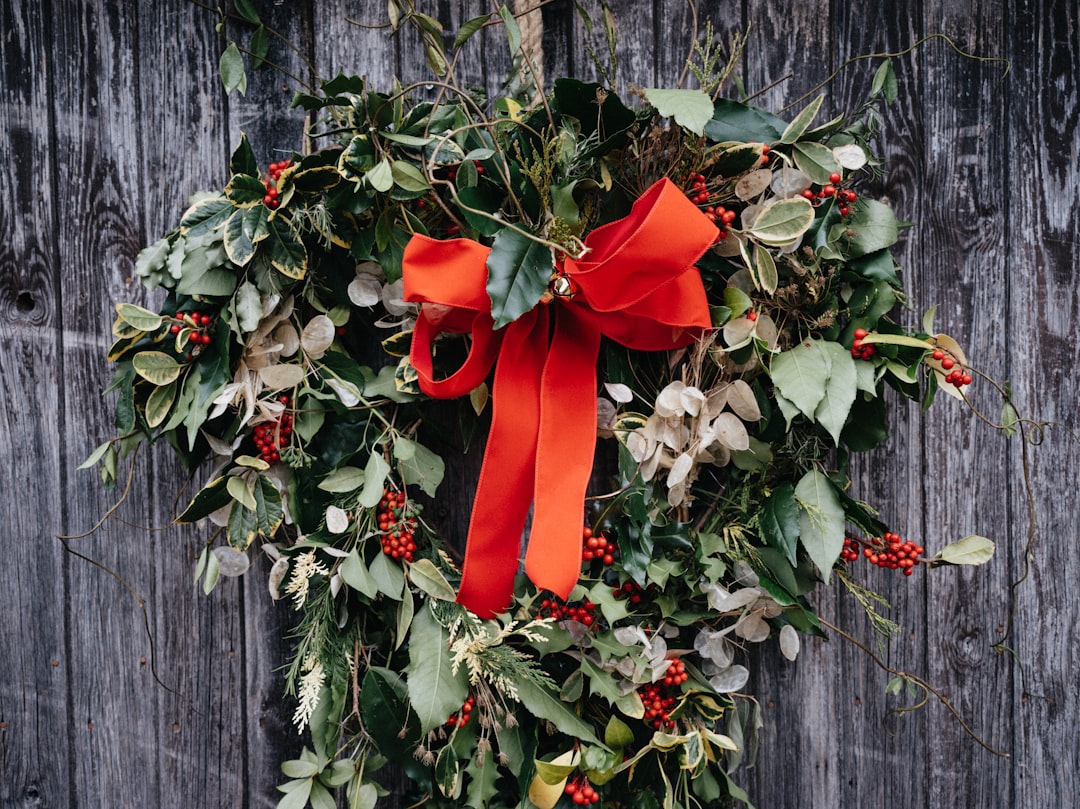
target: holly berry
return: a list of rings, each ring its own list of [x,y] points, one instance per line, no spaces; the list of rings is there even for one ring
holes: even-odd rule
[[[255,426],[253,434],[254,443],[259,452],[259,457],[268,464],[275,464],[281,461],[280,449],[288,445],[293,429],[293,415],[285,410],[277,421],[262,422]],[[291,398],[283,394],[278,400],[287,408],[291,403]]]
[[[868,336],[868,331],[863,328],[856,328],[853,333],[854,338],[851,349],[851,356],[856,359],[870,360],[875,356],[876,352],[874,344],[864,344],[863,340]]]
[[[835,185],[840,183],[842,179],[841,173],[834,172],[829,175],[829,182]]]
[[[873,564],[883,568],[901,570],[905,576],[911,576],[914,569],[923,559],[924,548],[910,541],[904,541],[898,534],[887,532],[880,538],[873,538],[863,544],[863,555]],[[854,561],[847,551],[857,551],[859,543],[846,537],[845,547],[840,556],[847,561]]]
[[[578,805],[586,805],[600,802],[600,796],[586,776],[581,776],[577,776],[569,780],[564,788],[564,793],[570,796],[573,802]]]
[[[471,695],[466,698],[460,711],[451,714],[446,723],[447,727],[462,727],[467,724],[471,717],[472,710],[475,706],[475,698]]]
[[[598,624],[597,605],[589,600],[567,603],[557,596],[552,595],[541,600],[540,607],[536,613],[536,617],[541,619],[548,618],[556,621],[571,620],[576,621],[591,629]]]
[[[392,558],[412,563],[417,547],[415,533],[418,526],[418,520],[415,515],[420,511],[418,505],[408,501],[404,491],[398,492],[386,490],[377,507],[376,516],[377,525],[382,537],[381,541],[383,553]]]
[[[590,563],[595,559],[600,559],[605,566],[613,565],[619,554],[617,546],[611,542],[602,533],[594,535],[590,527],[584,525],[582,534],[583,538],[582,557],[583,563]]]

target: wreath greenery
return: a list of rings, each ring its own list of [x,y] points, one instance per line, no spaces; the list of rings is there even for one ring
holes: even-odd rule
[[[216,523],[196,570],[208,594],[220,576],[244,573],[254,544],[274,558],[269,589],[300,613],[286,679],[313,747],[285,764],[280,807],[332,807],[331,789],[345,785],[350,806],[371,807],[384,792],[373,776],[388,761],[401,769],[430,804],[482,807],[604,803],[642,807],[748,799],[731,778],[757,722],[753,700],[736,695],[748,679],[743,646],[777,639],[784,656],[795,658],[802,634],[823,634],[808,596],[836,580],[861,602],[883,633],[892,626],[848,571],[860,559],[908,575],[931,566],[986,561],[994,546],[971,536],[932,555],[893,533],[849,490],[848,456],[877,446],[887,435],[886,387],[929,405],[940,388],[961,398],[972,377],[961,348],[926,319],[912,332],[890,318],[904,296],[892,254],[899,226],[890,208],[856,190],[878,165],[872,149],[880,105],[896,92],[889,62],[880,65],[866,104],[822,124],[819,96],[790,121],[720,93],[732,69],[711,46],[698,48],[692,66],[702,90],[635,90],[632,106],[606,86],[563,77],[535,101],[517,24],[508,12],[466,23],[455,46],[501,15],[516,61],[507,94],[490,105],[457,87],[430,18],[400,8],[395,26],[416,25],[439,81],[384,91],[342,74],[294,102],[313,116],[314,149],[260,168],[246,137],[236,147],[224,191],[196,194],[177,228],[138,254],[137,271],[147,287],[167,291],[159,313],[119,302],[112,349],[118,435],[91,455],[111,485],[119,462],[143,443],[166,438],[191,470],[210,457],[218,466],[178,520]],[[496,409],[467,551],[473,587],[460,597],[461,559],[424,515],[463,436],[481,431]],[[515,575],[523,512],[536,500],[528,575]],[[585,498],[597,433],[614,467]],[[233,47],[221,62],[226,83],[239,83]],[[452,405],[431,400],[466,393]]]

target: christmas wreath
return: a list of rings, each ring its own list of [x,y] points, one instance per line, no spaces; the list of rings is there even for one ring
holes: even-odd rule
[[[862,560],[907,576],[938,564],[985,562],[990,541],[971,536],[934,554],[892,532],[848,485],[847,460],[887,437],[887,387],[928,405],[940,389],[962,398],[973,377],[959,345],[925,321],[913,331],[891,317],[905,299],[891,249],[899,229],[892,209],[857,190],[878,164],[872,148],[879,107],[896,85],[886,61],[876,73],[868,102],[849,114],[819,122],[820,96],[789,120],[720,94],[728,73],[711,47],[699,48],[693,68],[702,89],[642,89],[623,99],[603,84],[561,78],[533,103],[515,19],[502,13],[521,74],[491,106],[445,79],[422,87],[379,88],[342,74],[294,102],[312,116],[312,148],[261,167],[246,137],[236,147],[224,191],[195,194],[178,227],[139,253],[136,270],[147,287],[166,290],[159,312],[119,302],[111,350],[118,435],[92,454],[108,484],[138,445],[165,438],[191,470],[212,457],[215,470],[177,520],[214,522],[195,574],[208,593],[221,575],[240,575],[257,549],[273,557],[269,591],[299,612],[286,679],[298,728],[310,730],[311,748],[285,764],[280,807],[333,807],[330,789],[345,786],[350,806],[371,807],[384,792],[375,775],[387,762],[401,769],[431,806],[671,805],[748,798],[730,777],[756,724],[753,700],[743,695],[746,644],[774,641],[793,660],[803,635],[823,632],[808,596],[837,581],[871,610],[873,600],[848,572]],[[438,496],[446,458],[479,432],[488,435],[463,558],[424,514]],[[468,23],[458,44],[489,20]]]

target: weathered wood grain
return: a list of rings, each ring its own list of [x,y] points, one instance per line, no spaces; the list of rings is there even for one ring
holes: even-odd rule
[[[153,303],[132,276],[137,249],[175,223],[191,192],[223,182],[229,151],[244,129],[264,164],[295,147],[304,123],[288,105],[297,83],[270,70],[252,75],[248,96],[224,99],[216,69],[223,38],[214,29],[216,14],[186,0],[136,5],[96,0],[0,1],[0,185],[7,193],[0,214],[0,431],[13,461],[0,469],[0,490],[7,496],[0,690],[0,806],[274,806],[279,760],[295,755],[303,741],[290,727],[292,703],[281,695],[288,609],[266,596],[264,562],[205,599],[190,578],[206,529],[168,527],[173,511],[160,494],[173,491],[181,473],[164,450],[143,458],[123,519],[72,546],[115,570],[146,598],[156,653],[152,658],[139,607],[119,582],[64,552],[50,534],[84,531],[111,503],[89,472],[72,471],[93,445],[110,434],[109,405],[95,395],[109,374],[102,360],[114,299]],[[853,465],[853,495],[879,503],[886,523],[931,550],[969,530],[999,541],[998,559],[981,571],[939,569],[907,580],[873,568],[857,568],[859,579],[887,595],[905,628],[885,653],[888,665],[929,676],[987,741],[1014,754],[1004,762],[975,745],[939,705],[901,718],[887,713],[905,702],[882,693],[888,677],[848,642],[807,642],[794,665],[768,647],[751,656],[766,726],[756,768],[738,771],[756,806],[1065,807],[1075,804],[1080,753],[1073,732],[1080,710],[1076,534],[1080,451],[1060,429],[1029,453],[1039,530],[1030,560],[1025,557],[1026,510],[1019,439],[1006,444],[954,401],[943,401],[927,416],[896,398],[890,441]],[[927,33],[946,32],[962,49],[1013,60],[1004,81],[1000,65],[963,59],[938,40],[894,61],[901,97],[885,114],[882,144],[889,172],[871,190],[913,223],[898,252],[914,307],[906,322],[938,302],[937,327],[959,338],[979,370],[1012,380],[1018,403],[1040,417],[1075,425],[1079,350],[1072,327],[1080,313],[1075,256],[1080,213],[1077,9],[1059,2],[940,0],[873,5],[752,1],[699,5],[699,26],[711,19],[721,42],[750,24],[740,75],[757,102],[781,108],[852,56],[903,49]],[[274,58],[305,82],[346,71],[386,87],[391,77],[426,78],[415,34],[359,27],[382,21],[382,5],[338,1],[256,4],[269,24],[298,45],[299,54],[272,43]],[[617,1],[619,89],[675,82],[684,67],[692,14],[684,1]],[[573,1],[556,0],[535,13],[545,76],[596,77]],[[493,94],[510,59],[504,35],[494,26],[473,39],[456,68],[460,78]],[[463,537],[480,447],[454,458],[439,522]],[[837,113],[865,94],[876,63],[865,60],[846,69],[827,89],[826,109]],[[873,644],[858,607],[840,593],[819,598],[824,617]],[[452,33],[463,21],[493,9],[481,0],[420,3]],[[1009,586],[1029,561],[1032,573],[1018,588],[1008,654],[993,654],[1011,609]],[[972,394],[992,420],[1001,406],[981,382]],[[588,2],[601,55],[599,3]],[[170,689],[154,683],[150,659]]]

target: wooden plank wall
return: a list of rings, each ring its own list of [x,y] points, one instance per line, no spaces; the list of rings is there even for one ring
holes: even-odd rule
[[[244,129],[265,163],[297,144],[304,122],[287,107],[296,82],[268,70],[253,76],[247,97],[224,98],[215,70],[222,43],[215,14],[192,0],[0,0],[0,433],[7,458],[0,468],[3,517],[0,529],[0,807],[273,807],[278,761],[296,754],[302,741],[288,725],[292,707],[280,699],[285,612],[272,606],[260,570],[222,584],[209,600],[190,582],[199,532],[168,527],[179,472],[165,451],[142,458],[128,501],[101,531],[70,546],[116,571],[122,582],[63,550],[52,535],[82,533],[111,505],[91,472],[75,472],[77,463],[110,432],[108,403],[101,400],[113,300],[153,303],[132,278],[138,249],[176,221],[190,192],[223,183],[229,149]],[[1030,481],[1023,478],[1020,441],[1006,442],[950,400],[926,415],[898,402],[889,446],[858,462],[855,493],[879,504],[891,526],[931,547],[971,531],[997,539],[1000,554],[985,570],[938,570],[928,577],[869,576],[894,604],[905,631],[885,654],[889,665],[927,675],[988,744],[1012,754],[998,759],[971,740],[939,704],[902,716],[889,711],[905,703],[883,694],[887,677],[863,652],[841,639],[807,644],[795,665],[767,652],[752,658],[765,727],[757,765],[741,775],[758,807],[1071,807],[1080,801],[1079,557],[1080,452],[1064,430],[1052,429],[1030,454]],[[721,39],[750,27],[740,71],[748,91],[775,108],[792,102],[852,56],[904,49],[924,36],[944,32],[966,51],[1011,60],[1007,76],[1001,63],[961,58],[939,39],[895,60],[901,98],[886,115],[882,143],[889,168],[875,190],[912,223],[900,251],[915,311],[939,303],[938,324],[964,344],[980,369],[1011,381],[1018,400],[1033,416],[1076,425],[1080,346],[1072,334],[1080,305],[1074,258],[1080,226],[1080,51],[1077,4],[1022,0],[906,0],[882,5],[802,0],[699,2],[698,24],[712,20]],[[295,52],[275,45],[273,59],[304,80],[345,70],[380,80],[424,75],[414,40],[353,24],[379,22],[383,4],[345,0],[257,3],[269,23],[298,45]],[[614,1],[619,27],[619,86],[671,84],[681,72],[693,16],[686,0]],[[571,0],[554,0],[532,17],[546,75],[594,75]],[[471,42],[460,68],[462,77],[494,91],[507,60],[500,32]],[[840,111],[867,92],[875,61],[850,65],[829,87],[828,109]],[[869,629],[849,598],[821,596],[822,614],[866,640]],[[478,0],[417,1],[451,28],[490,6]],[[1031,490],[1040,526],[1028,556],[1026,487]],[[991,651],[1013,615],[1009,654]],[[144,599],[152,646],[133,590]]]

